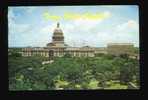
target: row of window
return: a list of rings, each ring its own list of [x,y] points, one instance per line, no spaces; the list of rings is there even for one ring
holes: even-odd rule
[[[80,57],[83,56],[87,56],[85,57],[90,56],[90,57],[95,55],[94,54],[93,52],[53,52],[53,56],[58,56],[56,57],[61,56],[63,56],[67,53],[71,55],[72,56],[76,56]],[[44,53],[46,52],[23,52],[23,56],[28,56],[37,55],[49,57],[47,56],[51,55],[52,57],[52,54],[47,53],[49,52]]]

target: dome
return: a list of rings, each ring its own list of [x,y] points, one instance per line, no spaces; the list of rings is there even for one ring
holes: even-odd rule
[[[54,31],[54,33],[63,33],[61,29],[60,28],[56,28]]]

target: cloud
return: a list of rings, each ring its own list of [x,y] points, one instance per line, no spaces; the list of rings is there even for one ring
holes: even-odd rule
[[[20,23],[18,22],[18,18],[14,11],[16,9],[12,8],[9,8],[8,13],[8,42],[9,46],[14,46],[14,45],[18,46],[22,46],[27,43],[29,42],[31,35],[32,34],[27,34],[34,30],[32,26],[31,27],[30,23],[28,24]],[[29,37],[27,36],[29,35]]]
[[[134,17],[130,18],[122,12],[120,16],[116,17],[120,12],[120,10],[116,9],[116,11],[112,10],[111,12],[111,8],[99,10],[95,8],[96,9],[87,9],[79,10],[77,7],[77,10],[69,9],[64,9],[62,8],[57,10],[57,6],[53,12],[53,8],[48,7],[39,9],[39,7],[27,7],[14,7],[10,8],[8,12],[9,30],[9,43],[10,41],[12,45],[25,45],[44,46],[49,42],[51,42],[52,38],[53,32],[56,27],[57,22],[60,22],[60,28],[63,30],[65,38],[65,43],[69,44],[73,46],[81,46],[85,45],[96,46],[105,46],[107,43],[112,42],[132,42],[138,44],[139,42],[139,24],[135,18],[135,14],[129,15]],[[122,20],[119,19],[124,19],[128,21],[126,22]],[[114,17],[111,16],[116,16]]]
[[[28,24],[17,24],[13,23],[13,25],[9,25],[10,29],[9,27],[9,34],[16,34],[14,33],[20,34],[27,33],[30,29],[31,31],[31,29]]]
[[[138,22],[137,22],[134,20],[129,20],[126,22],[116,26],[117,33],[119,30],[119,32],[123,32],[122,31],[129,34],[130,33],[134,33],[139,31],[139,26]]]
[[[13,9],[9,9],[8,14],[8,24],[9,30],[9,34],[11,34],[20,33],[18,34],[23,33],[29,30],[30,30],[30,25],[28,24],[17,23],[16,17],[13,11]]]
[[[128,20],[128,21],[116,26],[117,27],[112,27],[111,30],[113,31],[107,30],[103,30],[105,31],[98,32],[96,38],[95,37],[94,39],[98,38],[96,39],[99,39],[94,41],[98,41],[98,43],[102,43],[103,45],[114,42],[117,43],[134,43],[137,47],[139,44],[139,33],[138,28],[139,30],[138,23],[136,21],[132,20]]]
[[[138,23],[134,20],[129,20],[126,22],[120,24],[113,27],[108,28],[107,31],[104,27],[104,30],[99,31],[98,27],[103,23],[103,19],[102,21],[100,20],[96,21],[83,19],[79,19],[75,20],[70,22],[72,23],[68,23],[64,26],[64,33],[67,37],[66,36],[66,41],[72,45],[75,44],[80,45],[84,44],[82,43],[84,40],[86,44],[86,41],[88,45],[97,46],[105,46],[109,43],[111,42],[122,43],[130,43],[130,42],[135,44],[138,45],[139,43]],[[92,30],[96,30],[96,32],[92,32]],[[77,42],[80,41],[82,42]]]
[[[97,20],[83,19],[76,19],[72,21],[67,22],[64,26],[63,24],[63,27],[66,34],[67,32],[67,36],[69,34],[73,34],[71,33],[75,34],[74,33],[81,36],[82,34],[85,35],[83,34],[87,34],[91,33],[91,30],[95,28],[99,25],[101,25],[99,24],[103,21],[101,20]]]
[[[40,32],[43,33],[53,33],[53,31],[56,27],[56,23],[52,23],[52,24],[45,25],[43,28],[42,27]]]
[[[39,7],[35,7],[31,6],[33,7],[24,7],[24,9],[25,9],[27,13],[31,13],[37,9]]]
[[[85,18],[79,18],[77,19],[76,19],[69,21],[63,25],[64,33],[66,37],[65,38],[66,42],[72,45],[83,46],[83,45],[88,43],[88,45],[93,45],[97,44],[92,40],[96,40],[93,38],[96,38],[96,32],[93,32],[98,30],[98,26],[102,24],[100,23],[103,23],[104,19],[102,18],[101,20],[101,18],[97,20]],[[107,12],[102,13],[107,17],[108,15],[108,17],[111,15],[109,14],[111,13]]]
[[[98,24],[99,23],[103,21],[101,20],[97,20],[83,19],[76,19],[78,20],[74,20],[73,24],[79,28],[84,27],[81,29],[88,30],[92,28]]]

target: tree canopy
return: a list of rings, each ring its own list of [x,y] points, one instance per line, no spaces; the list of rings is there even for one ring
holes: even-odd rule
[[[90,57],[86,58],[80,57],[70,57],[68,54],[63,57],[55,58],[53,63],[49,64],[42,65],[42,61],[48,60],[47,58],[34,56],[30,57],[25,57],[14,55],[15,56],[10,56],[8,57],[9,77],[9,89],[12,90],[44,90],[71,89],[127,89],[128,87],[128,83],[131,82],[137,86],[138,88],[140,84],[139,80],[139,61],[135,59],[128,58],[128,56],[124,55],[116,57],[117,56],[107,55],[103,55],[96,57]]]

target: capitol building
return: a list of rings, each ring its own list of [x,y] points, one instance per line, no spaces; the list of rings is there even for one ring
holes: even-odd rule
[[[133,55],[134,53],[133,54],[134,50],[133,52],[134,45],[131,43],[111,43],[107,44],[107,47],[92,47],[88,46],[78,47],[72,47],[68,45],[64,42],[64,37],[63,33],[64,34],[61,28],[60,29],[60,25],[61,24],[57,23],[57,27],[54,30],[52,38],[52,42],[48,43],[47,43],[46,47],[30,47],[22,48],[22,52],[21,50],[22,56],[31,56],[35,55],[47,57],[53,56],[54,57],[62,57],[67,54],[71,55],[73,57],[93,57],[97,55],[98,54],[113,54],[113,55],[128,54]]]

